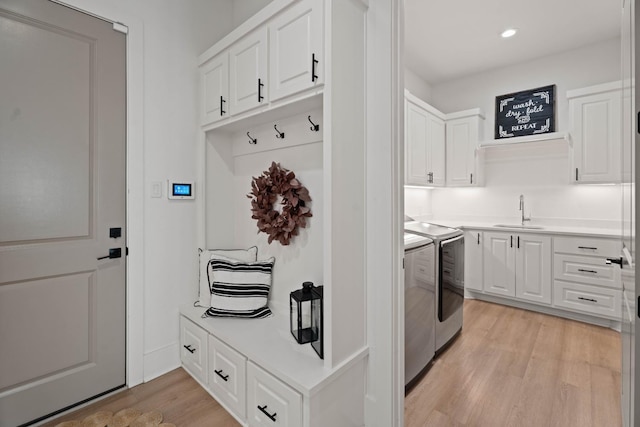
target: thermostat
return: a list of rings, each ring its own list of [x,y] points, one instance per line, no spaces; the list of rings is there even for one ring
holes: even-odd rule
[[[167,195],[169,199],[195,199],[194,181],[186,181],[168,180],[168,188]]]

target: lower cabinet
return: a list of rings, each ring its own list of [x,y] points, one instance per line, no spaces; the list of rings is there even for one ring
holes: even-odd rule
[[[516,298],[523,300],[547,305],[551,304],[551,238],[547,236],[498,232],[484,232],[485,241],[484,266],[484,292]]]
[[[250,427],[275,426],[283,426],[294,427],[302,425],[302,396],[290,387],[278,380],[255,364],[249,362],[247,367],[248,379],[247,387],[248,391],[248,422]]]
[[[464,247],[465,252],[464,257],[464,289],[483,291],[483,233],[479,231],[465,231],[464,234],[465,243]]]
[[[204,309],[190,306],[181,306],[180,311],[180,351],[182,366],[191,375],[243,426],[260,427],[264,426],[285,427],[322,427],[331,426],[358,427],[364,425],[364,412],[357,409],[364,406],[366,368],[368,349],[364,348],[347,359],[334,369],[328,368],[308,344],[299,346],[290,334],[288,316],[275,314],[266,319],[201,318]]]

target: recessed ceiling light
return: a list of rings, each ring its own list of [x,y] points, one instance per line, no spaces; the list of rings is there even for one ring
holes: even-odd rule
[[[518,29],[510,28],[508,29],[507,29],[501,33],[501,37],[506,38],[507,38],[511,37],[515,35]]]

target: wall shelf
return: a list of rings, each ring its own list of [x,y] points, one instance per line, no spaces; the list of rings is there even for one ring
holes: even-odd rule
[[[545,141],[556,140],[564,140],[571,144],[571,135],[567,132],[551,132],[553,133],[548,133],[532,135],[517,137],[484,141],[480,143],[480,148],[486,148],[502,146],[514,146],[518,144],[526,144]]]

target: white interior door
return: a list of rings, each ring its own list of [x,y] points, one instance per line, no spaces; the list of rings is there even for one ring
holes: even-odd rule
[[[45,0],[0,0],[0,344],[0,426],[14,426],[28,423],[92,397],[125,386],[125,99],[125,35],[114,30],[112,24]],[[110,228],[120,229],[120,237],[110,237]],[[97,259],[109,254],[113,250],[113,258]]]

